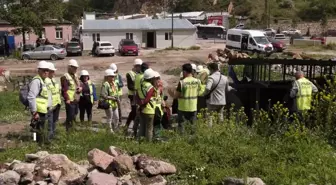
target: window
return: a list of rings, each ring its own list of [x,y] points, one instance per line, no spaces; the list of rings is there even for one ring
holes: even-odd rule
[[[239,35],[235,35],[229,34],[228,36],[228,40],[236,42],[241,42],[241,36]]]
[[[54,49],[51,47],[44,47],[44,51],[52,51]]]
[[[167,31],[165,34],[165,40],[172,40],[172,33],[170,32],[168,33]]]
[[[41,32],[41,36],[43,36],[41,38],[43,39],[47,38],[45,36],[45,28],[43,28]]]
[[[33,51],[43,51],[44,47],[42,46],[38,47]]]
[[[96,36],[94,32],[92,35],[92,39],[94,43],[96,40]]]
[[[56,28],[56,39],[63,39],[63,29],[61,28]]]
[[[97,41],[100,41],[100,35],[101,34],[97,33]]]
[[[256,45],[252,37],[249,38],[249,43],[253,45]]]
[[[126,33],[126,39],[134,40],[133,39],[133,33]]]
[[[30,35],[27,31],[25,34],[25,40],[30,40]]]
[[[111,43],[101,43],[100,46],[112,46]]]

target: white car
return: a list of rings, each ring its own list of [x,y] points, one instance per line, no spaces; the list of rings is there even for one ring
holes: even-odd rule
[[[267,36],[274,36],[276,34],[276,30],[275,30],[271,28],[268,28],[263,31],[265,32]]]
[[[287,31],[283,31],[282,33],[286,35],[292,35],[297,34],[301,34],[301,31],[296,29],[291,29]]]
[[[114,56],[115,54],[115,49],[114,47],[110,42],[106,41],[99,41],[101,42],[97,42],[97,44],[95,52],[97,56],[102,55],[109,55]]]

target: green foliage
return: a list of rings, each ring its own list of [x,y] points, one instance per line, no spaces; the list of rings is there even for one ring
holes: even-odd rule
[[[28,113],[28,112],[25,111],[25,108],[18,99],[19,99],[19,96],[17,92],[13,93],[14,92],[1,92],[0,95],[0,122],[12,122],[21,120],[26,117],[27,117]]]

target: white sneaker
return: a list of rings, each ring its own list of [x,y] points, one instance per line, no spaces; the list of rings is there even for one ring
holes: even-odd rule
[[[114,133],[113,129],[110,129],[110,132],[113,133]]]

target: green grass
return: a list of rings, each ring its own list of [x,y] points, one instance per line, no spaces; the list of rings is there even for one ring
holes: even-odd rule
[[[314,46],[306,45],[302,45],[296,46],[290,45],[288,48],[289,50],[294,49],[304,49],[310,51],[327,51],[325,50],[331,51],[335,51],[336,49],[336,44],[334,43],[327,43],[329,44],[321,45]]]
[[[1,92],[0,95],[0,123],[7,122],[11,123],[17,121],[21,120],[25,118],[29,115],[28,111],[25,110],[25,106],[19,101],[19,96],[18,92],[12,93],[14,92]]]

